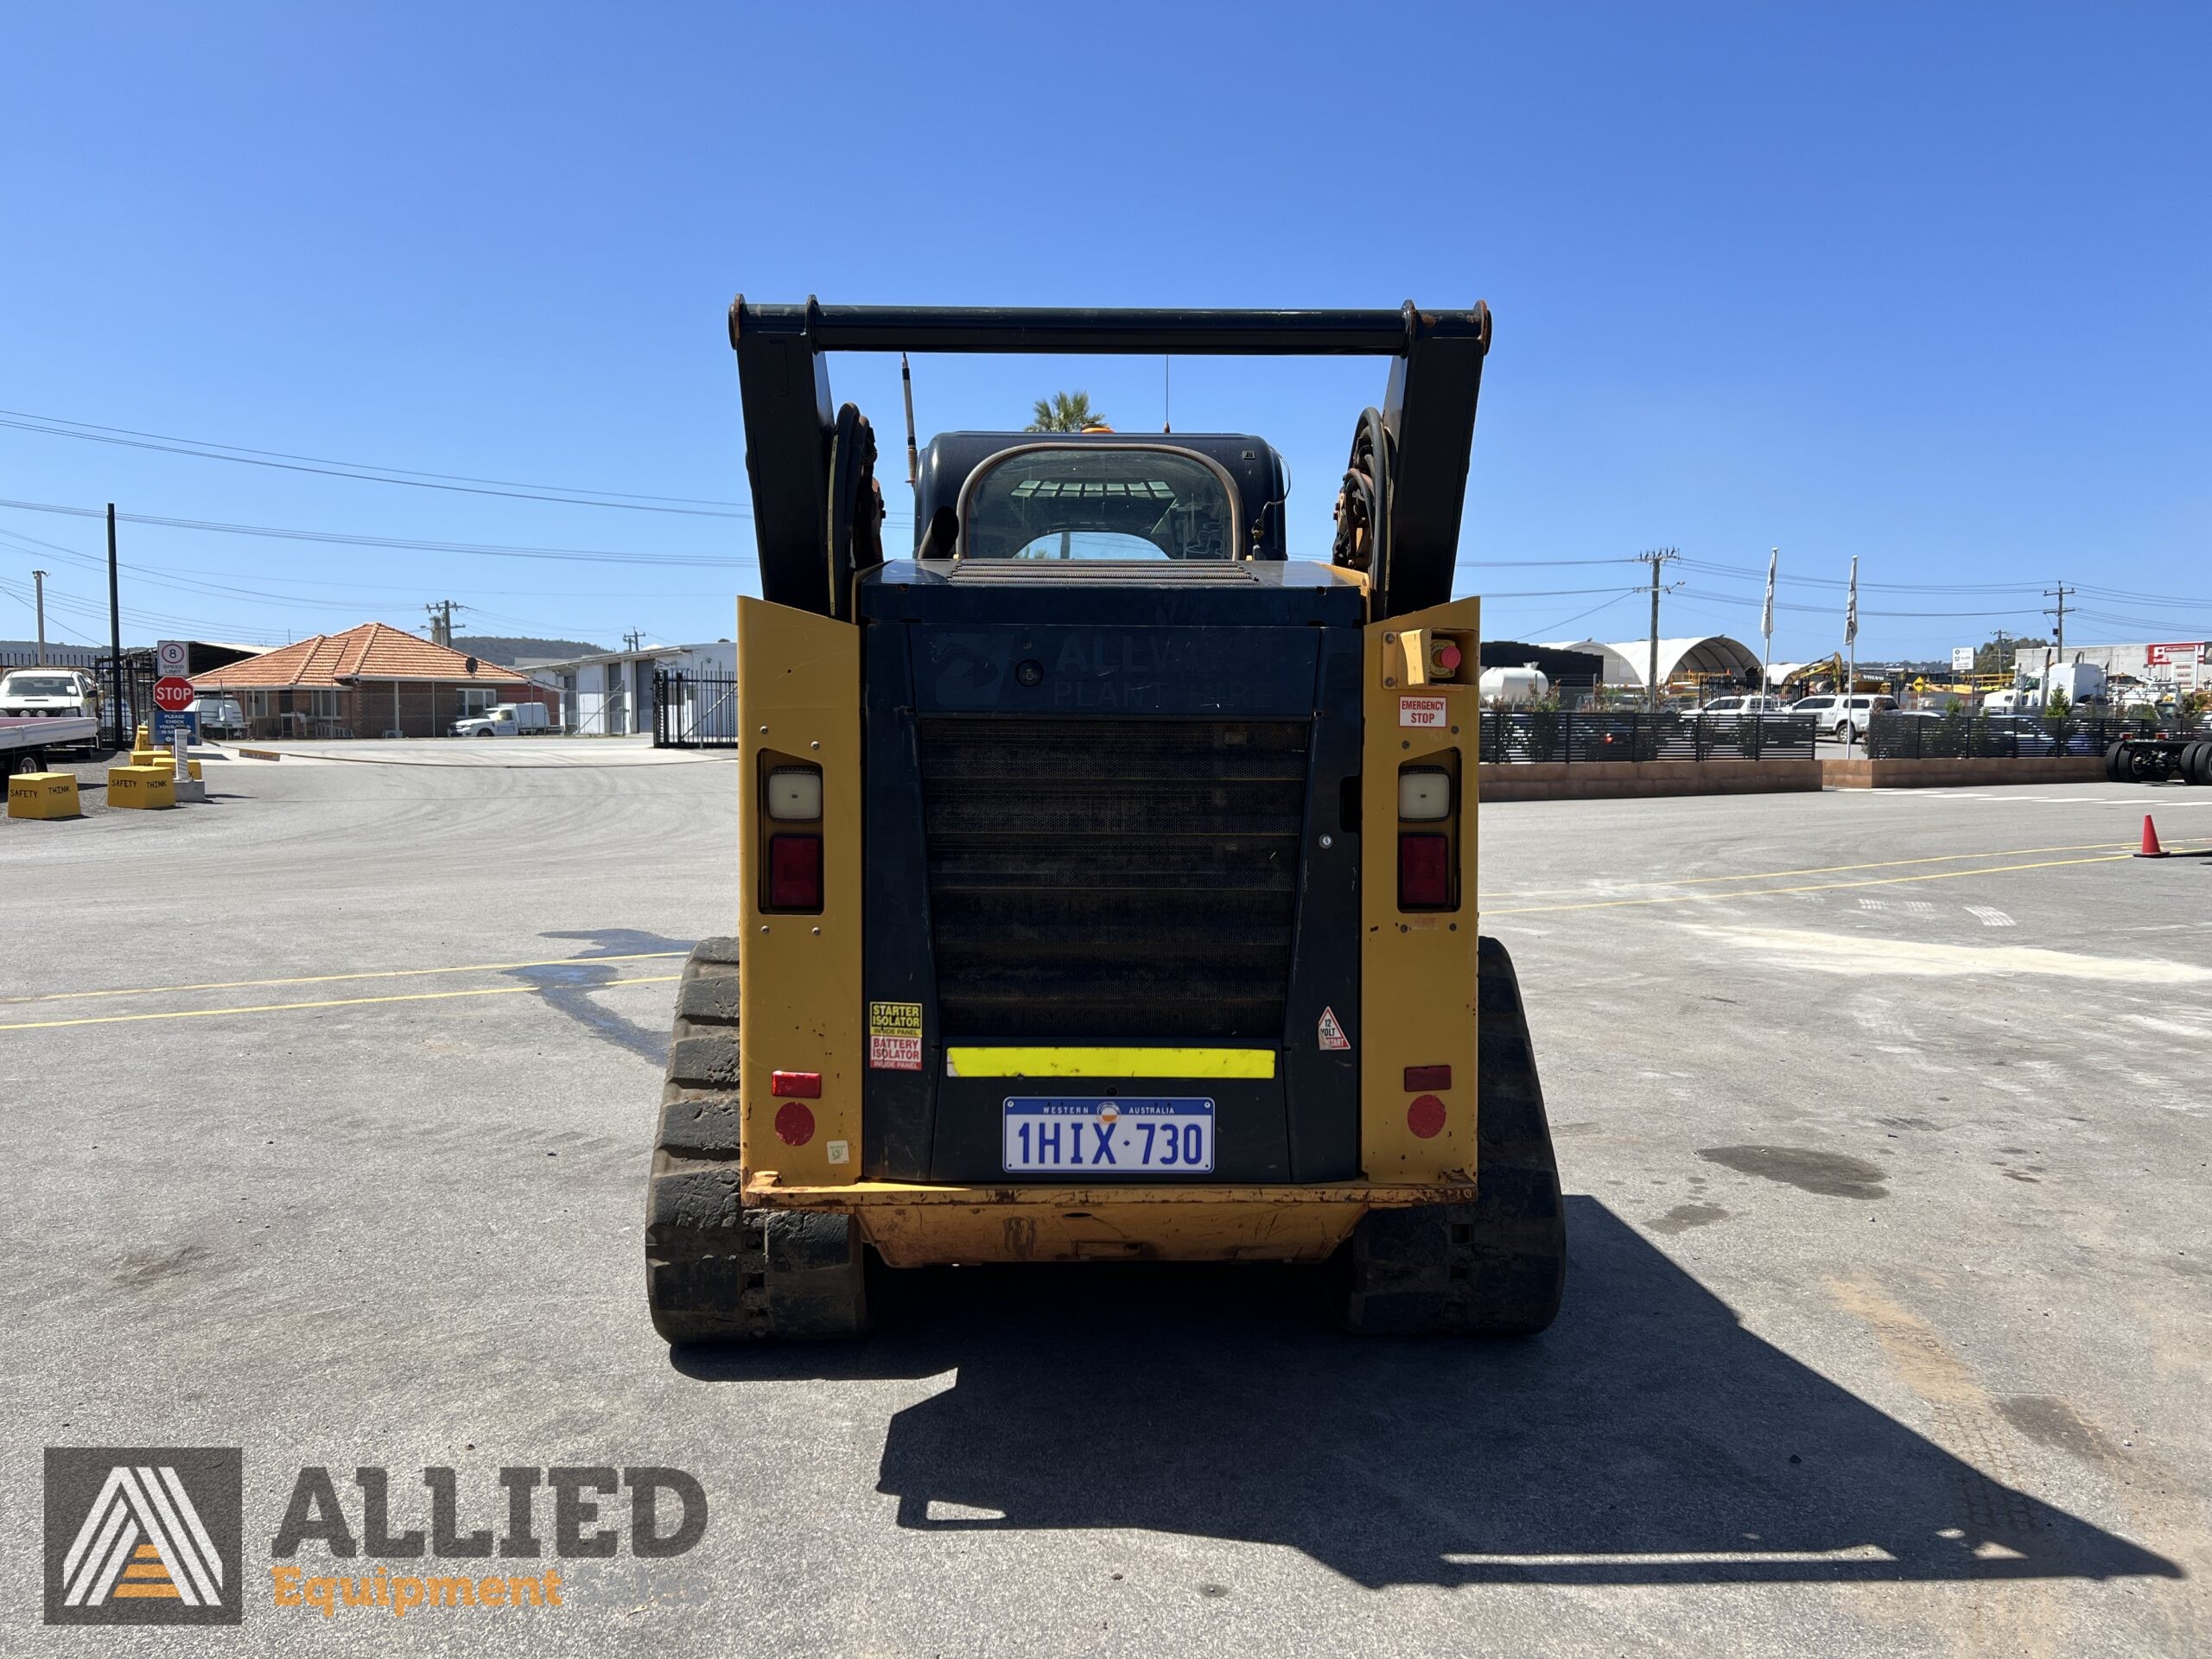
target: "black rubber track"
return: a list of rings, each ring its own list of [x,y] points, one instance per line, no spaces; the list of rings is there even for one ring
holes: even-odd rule
[[[1527,1336],[1546,1329],[1559,1312],[1566,1267],[1565,1218],[1552,1142],[1516,976],[1504,946],[1487,936],[1479,940],[1478,1197],[1474,1203],[1371,1211],[1357,1226],[1336,1265],[1342,1325],[1364,1335]]]
[[[758,1341],[773,1338],[839,1338],[862,1335],[868,1328],[862,1245],[849,1219],[842,1216],[744,1209],[740,1171],[739,1032],[737,940],[712,938],[696,945],[683,973],[649,1187],[646,1224],[647,1299],[655,1328],[671,1344]]]

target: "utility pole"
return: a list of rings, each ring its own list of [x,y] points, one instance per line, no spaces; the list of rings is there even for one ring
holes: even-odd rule
[[[46,644],[43,613],[43,581],[48,573],[42,570],[34,570],[36,621],[36,664],[41,667],[46,666]]]
[[[632,630],[623,635],[627,651],[633,655],[640,649],[641,635],[639,631]]]
[[[2044,596],[2056,598],[2056,611],[2048,609],[2044,613],[2055,616],[2056,620],[2056,647],[2058,660],[2063,662],[2066,601],[2070,594],[2079,592],[2077,588],[2069,588],[2062,582],[2055,589],[2044,590]]]
[[[450,648],[452,639],[452,613],[455,602],[448,599],[427,604],[425,608],[430,622],[432,643]]]
[[[106,509],[106,524],[111,612],[111,692],[112,699],[115,740],[114,747],[118,750],[127,747],[128,735],[124,729],[123,676],[120,642],[118,569],[115,505],[110,502]]]
[[[1662,570],[1664,563],[1679,556],[1675,550],[1668,549],[1637,555],[1639,562],[1648,563],[1651,567],[1649,646],[1647,675],[1647,711],[1655,717],[1658,711],[1658,649]]]

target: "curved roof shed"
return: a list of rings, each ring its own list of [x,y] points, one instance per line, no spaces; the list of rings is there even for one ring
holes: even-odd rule
[[[1754,651],[1727,635],[1662,639],[1658,642],[1658,669],[1662,685],[1682,676],[1727,674],[1756,683],[1760,672],[1760,659]],[[1651,650],[1649,639],[1608,644],[1590,640],[1560,644],[1557,648],[1598,653],[1605,659],[1604,680],[1606,684],[1641,687],[1645,684],[1645,671]]]

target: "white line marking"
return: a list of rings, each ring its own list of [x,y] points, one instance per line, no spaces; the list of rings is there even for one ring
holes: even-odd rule
[[[1985,927],[2001,928],[2016,926],[2016,922],[2005,912],[1993,907],[1982,906],[1966,906],[1967,912],[1976,917]]]

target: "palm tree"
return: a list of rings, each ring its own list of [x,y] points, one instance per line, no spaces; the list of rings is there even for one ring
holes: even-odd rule
[[[1048,433],[1079,433],[1088,429],[1107,426],[1107,421],[1091,408],[1086,391],[1057,391],[1051,399],[1040,398],[1034,402],[1033,419],[1026,429],[1030,432]]]
[[[1033,404],[1033,419],[1026,430],[1039,433],[1077,433],[1109,426],[1103,417],[1092,409],[1086,391],[1057,391],[1051,399],[1039,398]],[[1059,557],[1064,561],[1071,557],[1071,533],[1062,531]]]

